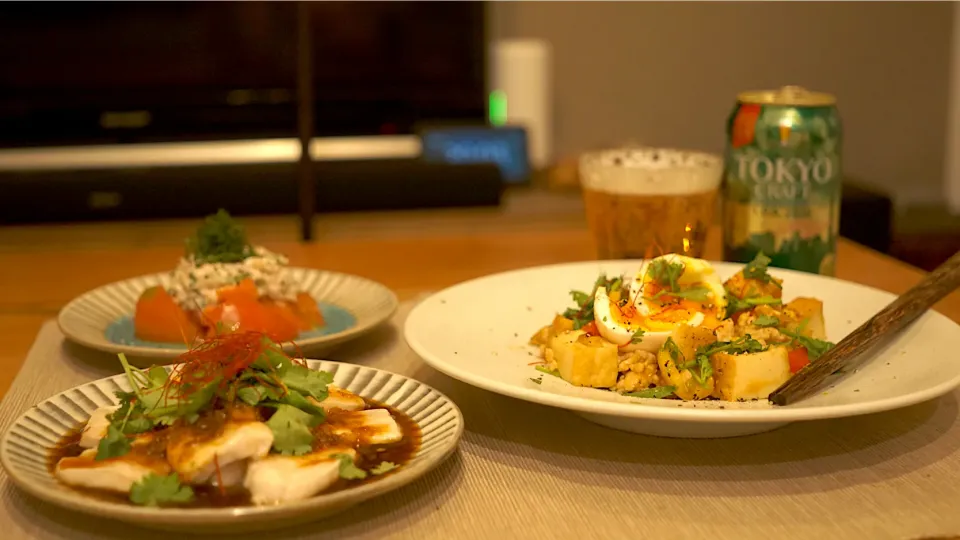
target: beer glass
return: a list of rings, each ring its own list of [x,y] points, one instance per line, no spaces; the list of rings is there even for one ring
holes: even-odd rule
[[[665,253],[675,253],[702,258],[707,230],[713,221],[723,166],[722,157],[713,154],[664,148],[642,147],[624,147],[587,153],[580,158],[580,175],[588,224],[595,239],[599,259],[620,259],[647,258]]]

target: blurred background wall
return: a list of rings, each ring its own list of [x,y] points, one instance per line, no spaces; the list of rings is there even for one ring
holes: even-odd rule
[[[845,129],[844,167],[850,177],[887,191],[899,207],[943,202],[948,100],[954,3],[794,2],[707,3],[495,2],[488,7],[488,34],[492,39],[535,38],[549,41],[553,50],[554,88],[554,156],[563,157],[590,147],[629,140],[718,151],[723,149],[725,122],[739,91],[795,84],[836,94]]]

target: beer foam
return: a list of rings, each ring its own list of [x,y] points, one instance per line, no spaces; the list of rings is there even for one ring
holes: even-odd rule
[[[720,156],[713,154],[664,148],[637,147],[606,150],[585,154],[580,161],[580,178],[582,186],[592,190],[614,194],[635,195],[683,195],[706,192],[718,188],[722,177],[723,161]]]

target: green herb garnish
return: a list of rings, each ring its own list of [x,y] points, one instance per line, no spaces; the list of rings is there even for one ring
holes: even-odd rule
[[[765,349],[763,344],[748,335],[733,341],[718,342],[698,348],[695,353],[693,361],[677,366],[681,369],[688,369],[696,381],[702,386],[706,386],[707,380],[713,375],[713,367],[709,357],[722,351],[731,354],[738,354],[759,352]]]
[[[535,368],[537,371],[557,377],[561,377],[559,371],[555,369],[549,369],[543,366],[537,366]]]
[[[188,256],[192,256],[197,263],[233,263],[242,261],[254,254],[253,247],[248,243],[245,231],[225,210],[221,209],[215,214],[207,217],[193,236],[186,240],[186,252]]]
[[[96,459],[101,460],[124,455],[131,450],[129,437],[177,422],[194,423],[200,416],[200,412],[215,400],[221,403],[242,402],[248,405],[271,407],[277,410],[267,423],[275,435],[274,448],[279,452],[290,456],[310,452],[314,438],[311,428],[324,421],[326,412],[319,403],[328,397],[327,386],[333,381],[330,373],[312,370],[286,356],[279,347],[267,338],[263,338],[255,360],[236,374],[205,373],[204,365],[183,364],[192,367],[186,376],[182,371],[180,380],[171,381],[165,368],[156,367],[143,371],[131,366],[122,353],[119,358],[133,392],[118,392],[119,408],[109,416],[107,434],[99,443]]]
[[[778,326],[780,324],[780,320],[776,317],[770,315],[762,314],[755,318],[752,322],[753,326],[762,328]]]
[[[660,399],[668,397],[675,392],[676,388],[672,386],[659,386],[661,387],[650,388],[634,392],[621,394],[628,397]]]
[[[686,289],[681,289],[673,291],[662,289],[652,296],[643,297],[652,301],[659,301],[659,297],[666,296],[690,300],[697,302],[708,302],[711,291],[708,287],[697,286]]]
[[[638,328],[633,334],[631,338],[631,344],[637,344],[641,342],[645,333],[642,328]]]
[[[672,337],[668,337],[661,348],[666,351],[675,362],[684,357],[676,343],[673,341]]]
[[[789,337],[799,345],[807,349],[809,359],[812,363],[836,345],[834,343],[827,341],[802,335],[802,325],[798,331],[793,331],[783,328],[777,328],[781,333]]]
[[[677,283],[685,269],[685,264],[678,262],[669,262],[664,259],[657,259],[650,263],[646,275],[652,280],[663,288],[653,295],[643,297],[651,301],[659,301],[661,297],[666,296],[698,302],[707,302],[712,291],[706,286],[695,286],[683,288]]]
[[[726,300],[726,318],[730,318],[734,314],[738,312],[748,310],[760,305],[782,305],[782,300],[768,295],[748,297],[743,299],[739,298],[727,291]]]
[[[339,460],[339,474],[341,478],[348,480],[359,480],[367,478],[367,473],[356,466],[352,457],[346,454],[334,454],[333,457]]]
[[[669,290],[673,291],[678,289],[677,282],[685,269],[685,264],[678,262],[670,262],[665,259],[657,259],[651,262],[646,273],[649,278],[663,287]]]
[[[400,466],[391,462],[384,461],[369,471],[372,475],[382,475],[396,469]]]
[[[276,411],[266,423],[274,435],[273,449],[284,455],[302,455],[310,452],[315,438],[311,429],[319,422],[317,417],[290,405],[281,404],[277,406]]]
[[[575,330],[579,329],[593,321],[594,321],[594,305],[595,295],[598,288],[603,287],[609,292],[613,292],[621,289],[623,281],[622,277],[618,277],[611,279],[607,279],[605,275],[601,274],[594,283],[593,287],[589,293],[581,291],[569,291],[576,307],[566,309],[562,316],[573,321]]]
[[[130,502],[142,506],[158,506],[188,503],[194,499],[194,492],[190,486],[182,485],[176,473],[163,476],[151,474],[132,485],[129,495]]]
[[[129,440],[122,430],[112,423],[108,426],[106,435],[99,441],[95,460],[103,460],[122,456],[128,453],[131,449],[131,444]]]
[[[780,287],[780,284],[767,272],[768,266],[773,261],[761,251],[757,253],[754,259],[743,268],[743,276],[748,279],[755,279],[764,282],[773,284]]]

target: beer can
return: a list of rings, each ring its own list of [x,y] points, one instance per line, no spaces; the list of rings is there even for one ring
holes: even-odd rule
[[[834,276],[839,220],[842,176],[841,163],[842,136],[835,96],[794,86],[787,86],[777,90],[743,92],[739,95],[736,105],[728,120],[723,189],[724,260],[749,263],[760,251],[771,259],[771,266]]]

